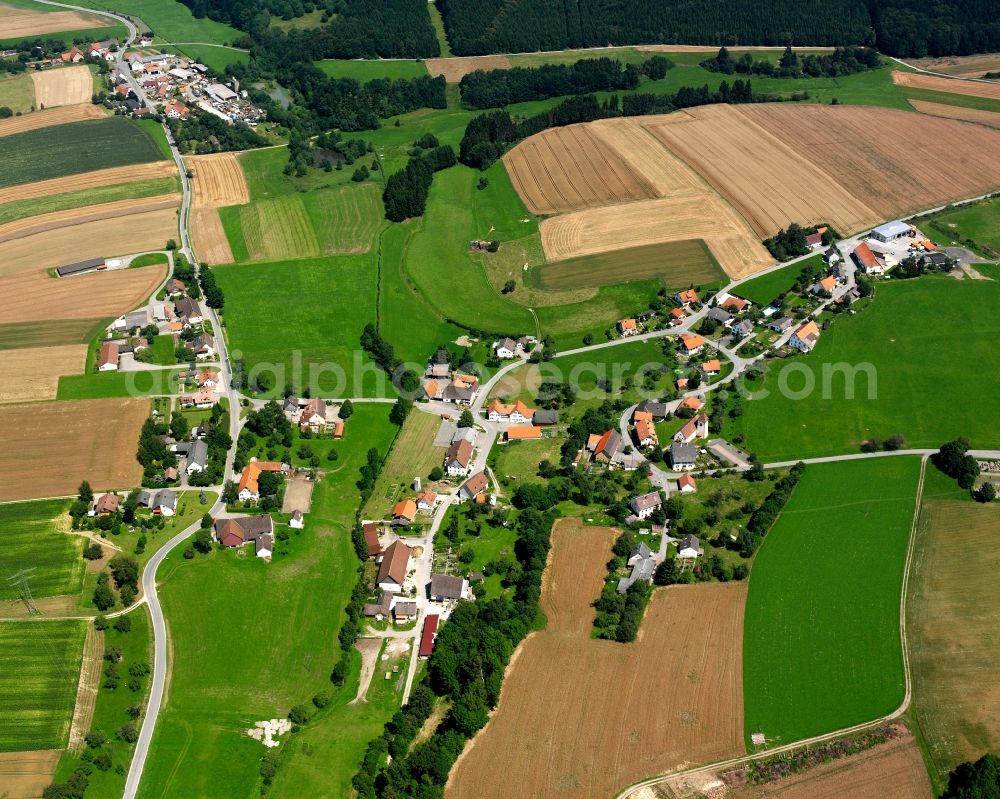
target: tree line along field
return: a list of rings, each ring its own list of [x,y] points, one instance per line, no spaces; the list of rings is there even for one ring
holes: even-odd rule
[[[528,635],[515,653],[506,674],[499,706],[454,767],[445,791],[446,799],[571,795],[575,797],[607,797],[636,780],[688,764],[723,759],[742,753],[741,645],[745,584],[739,583],[668,587],[653,595],[636,642],[626,645],[590,637],[594,614],[591,605],[600,592],[616,531],[609,528],[586,526],[578,520],[562,520],[553,528],[551,556],[543,579],[541,606],[547,620],[546,628]]]
[[[796,393],[810,382],[816,387],[806,398],[782,395],[782,361],[771,362],[762,386],[753,385],[742,416],[727,423],[724,433],[727,437],[743,432],[749,448],[767,462],[855,452],[865,440],[903,434],[909,447],[933,447],[958,436],[968,436],[978,449],[1000,446],[1000,438],[990,420],[1000,413],[1000,400],[992,390],[990,377],[1000,365],[993,342],[1000,330],[992,310],[999,299],[996,281],[957,281],[949,277],[925,277],[915,281],[891,281],[879,284],[875,301],[855,317],[838,319],[824,332],[811,354],[795,363],[800,374],[786,376],[786,386]],[[916,321],[929,318],[942,308],[961,308],[951,319],[947,336]],[[823,395],[824,364],[847,364],[849,369],[861,365],[856,377],[848,382],[843,372],[828,371],[826,399]],[[854,396],[848,396],[847,382],[854,383]],[[794,439],[788,438],[788,430],[797,431]],[[927,403],[927,396],[937,397],[935,403]]]
[[[158,146],[146,132],[132,121],[123,117],[112,117],[104,119],[83,121],[0,137],[0,157],[6,166],[0,178],[0,188],[61,177],[89,170],[152,162],[162,159]]]
[[[67,512],[70,503],[65,500],[46,500],[34,502],[11,503],[0,505],[0,522],[5,530],[4,567],[5,577],[23,570],[30,570],[28,582],[33,597],[37,598],[80,593],[85,562],[82,557],[84,537],[68,533],[69,522]],[[6,608],[9,603],[21,603],[20,589],[6,580],[0,586],[0,607]],[[1,609],[0,615],[7,615]]]
[[[360,497],[355,484],[369,447],[385,454],[397,430],[388,420],[388,405],[359,404],[346,426],[344,439],[335,445],[340,457],[324,479],[317,483],[303,532],[291,536],[288,556],[276,557],[271,564],[221,551],[189,561],[173,557],[164,563],[159,591],[165,614],[170,620],[174,662],[169,693],[156,728],[139,793],[140,797],[247,796],[257,789],[263,746],[243,733],[256,720],[285,716],[292,705],[307,702],[319,691],[328,691],[335,697],[301,734],[310,741],[286,750],[274,796],[345,795],[366,746],[398,707],[398,699],[348,705],[357,690],[359,663],[356,658],[343,690],[331,686],[329,674],[339,655],[336,640],[345,607],[356,580],[357,559],[349,536]]]
[[[760,731],[776,746],[885,716],[897,708],[904,696],[903,658],[900,637],[900,594],[921,465],[918,457],[808,465],[791,498],[767,536],[751,570],[744,627],[743,668],[746,738]]]
[[[0,751],[27,751],[41,749],[56,749],[65,747],[76,697],[76,692],[85,633],[85,622],[73,620],[40,621],[0,623]]]
[[[950,479],[929,465],[916,538],[916,544],[907,605],[907,631],[913,680],[915,718],[929,758],[933,782],[944,785],[948,772],[961,762],[974,760],[986,751],[995,751],[1000,744],[1000,727],[996,710],[1000,697],[994,671],[1000,652],[997,629],[994,575],[1000,561],[996,532],[1000,527],[1000,507],[976,503]]]

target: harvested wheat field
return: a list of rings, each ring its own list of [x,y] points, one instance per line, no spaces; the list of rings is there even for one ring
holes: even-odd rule
[[[89,102],[42,110],[0,120],[0,137],[50,126],[92,119],[103,119],[108,115],[102,106],[94,105]]]
[[[741,106],[713,105],[644,120],[646,127],[675,154],[706,179],[709,184],[747,220],[760,238],[766,238],[792,222],[806,223],[829,222],[840,232],[853,232],[878,223],[881,219],[872,209],[804,157],[743,114]]]
[[[909,65],[931,71],[959,77],[967,77],[980,78],[987,72],[1000,72],[1000,53],[989,53],[969,56],[950,56],[937,58],[905,59]]]
[[[553,532],[553,546],[543,583],[541,603],[547,618],[546,630],[533,633],[517,649],[507,671],[499,704],[487,726],[470,743],[452,771],[445,794],[450,799],[571,796],[575,799],[605,799],[635,780],[686,765],[730,757],[743,752],[742,679],[741,646],[745,585],[739,583],[686,586],[659,590],[651,601],[636,643],[625,645],[589,638],[594,615],[591,604],[601,590],[615,530],[585,526],[576,520],[559,522]]]
[[[131,488],[138,484],[143,472],[135,457],[139,432],[152,407],[149,399],[115,398],[107,399],[23,404],[0,407],[0,439],[6,444],[0,451],[0,501],[68,495],[74,493],[82,480],[87,480],[98,490]]]
[[[0,296],[4,297],[3,323],[82,319],[115,318],[143,303],[164,279],[167,271],[166,264],[141,268],[92,273],[60,279],[49,277],[44,269],[0,278]]]
[[[628,166],[626,162],[592,132],[590,126],[581,124],[549,129],[526,139],[504,155],[503,159],[514,186],[530,211],[536,214],[551,214],[654,197],[658,194],[650,182]]]
[[[890,219],[994,191],[1000,186],[1000,131],[947,119],[939,119],[891,109],[879,109],[875,117],[871,109],[862,107],[806,105],[742,105],[739,112],[765,129],[810,162],[838,180],[850,194],[860,197],[884,219]],[[854,231],[840,230],[843,235]]]
[[[62,750],[37,750],[35,751],[8,752],[0,753],[0,786],[2,786],[4,799],[36,799],[42,796],[43,791],[52,781],[56,766],[62,754]]]
[[[933,794],[920,751],[911,734],[907,733],[900,737],[861,753],[815,767],[796,775],[760,786],[744,787],[726,794],[729,799],[843,799],[931,799]]]
[[[190,156],[185,159],[185,163],[193,175],[192,181],[195,207],[210,207],[214,208],[248,203],[250,199],[242,168],[235,153],[222,153],[217,155]]]
[[[0,189],[0,203],[4,203],[65,193],[91,188],[150,180],[177,175],[175,163],[167,160],[150,163],[115,167],[13,186]]]
[[[540,225],[542,243],[547,262],[657,243],[698,239],[704,240],[729,276],[736,279],[753,274],[775,263],[758,238],[741,217],[715,194],[703,189],[688,192],[676,192],[670,197],[614,206],[590,209],[543,220]]]
[[[107,18],[87,13],[72,11],[37,11],[0,4],[0,14],[3,18],[3,27],[2,31],[4,39],[14,39],[22,37],[33,37],[41,34],[104,27],[108,25]]]
[[[985,125],[989,127],[1000,129],[1000,113],[939,103],[911,99],[907,101],[916,111],[933,116],[960,120]]]
[[[892,75],[893,81],[898,85],[920,89],[930,90],[983,98],[1000,100],[1000,83],[978,82],[913,73],[894,71]]]
[[[23,218],[0,226],[0,243],[87,223],[112,218],[123,220],[130,216],[156,210],[173,209],[180,203],[181,194],[175,193],[151,197],[122,200],[60,211]],[[128,225],[128,221],[123,221],[122,225]]]
[[[36,102],[39,108],[48,108],[86,103],[90,101],[94,91],[93,80],[90,70],[87,66],[79,65],[31,72],[35,87]]]
[[[59,376],[83,373],[88,349],[87,344],[71,344],[51,347],[5,350],[0,361],[0,404],[56,399]]]
[[[234,263],[234,258],[217,209],[213,207],[192,209],[190,220],[192,243],[199,261],[213,264]]]
[[[447,83],[458,83],[466,74],[479,70],[489,70],[508,69],[512,66],[508,58],[503,55],[486,55],[478,56],[439,58],[426,59],[424,63],[431,78],[443,75]]]
[[[176,203],[172,203],[169,207],[158,210],[148,210],[123,218],[112,217],[47,231],[0,243],[0,278],[40,268],[49,268],[94,257],[123,255],[163,249],[168,240],[177,237],[178,223]]]

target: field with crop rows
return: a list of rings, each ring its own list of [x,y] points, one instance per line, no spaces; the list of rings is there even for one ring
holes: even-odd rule
[[[24,570],[30,570],[28,582],[33,597],[41,597],[80,593],[85,562],[81,556],[85,539],[81,536],[68,534],[69,518],[66,514],[70,503],[65,500],[45,500],[41,501],[0,505],[0,522],[4,530],[4,573],[8,575]],[[0,603],[20,601],[20,591],[5,579],[0,585]]]

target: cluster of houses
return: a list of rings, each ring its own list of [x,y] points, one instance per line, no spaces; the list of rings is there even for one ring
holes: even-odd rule
[[[176,512],[178,499],[176,493],[172,490],[164,488],[157,490],[140,490],[137,495],[136,500],[139,506],[150,510],[153,515],[168,517],[173,516]],[[117,493],[109,492],[96,497],[92,508],[87,514],[93,517],[104,517],[112,515],[118,511],[121,504],[121,498]]]
[[[394,505],[391,523],[395,526],[408,526],[421,514],[432,514],[438,502],[438,494],[432,489],[428,488],[418,492],[415,497],[401,500]]]
[[[625,594],[634,583],[641,581],[651,582],[655,571],[660,561],[658,554],[652,550],[646,543],[641,542],[636,544],[630,552],[627,564],[631,571],[628,575],[619,579],[616,589],[619,594]],[[675,541],[677,550],[676,557],[682,560],[689,561],[696,559],[704,554],[704,550],[697,536],[688,535]],[[654,493],[635,498],[633,503],[640,499],[647,499],[651,502],[655,501],[658,508],[661,501],[659,494]]]
[[[529,407],[521,399],[511,403],[505,403],[497,398],[492,401],[487,409],[487,419],[492,422],[507,425],[503,434],[503,441],[509,441],[539,439],[543,437],[542,428],[552,426],[558,423],[558,410],[540,410]]]
[[[238,497],[240,501],[258,502],[261,496],[259,482],[261,475],[266,472],[275,472],[286,476],[290,470],[289,464],[272,461],[258,461],[254,460],[247,464],[242,471],[238,485]]]
[[[579,454],[578,463],[585,457],[589,457],[589,462],[606,465],[611,468],[618,468],[628,471],[636,470],[643,461],[642,455],[634,452],[631,443],[623,437],[619,431],[613,429],[601,434],[591,434],[588,438],[584,451]]]
[[[913,225],[900,220],[893,220],[875,228],[852,251],[851,256],[858,268],[867,276],[881,276],[908,257],[913,256],[920,258],[929,266],[943,268],[949,265],[949,259],[946,254],[938,251],[936,245],[928,239]]]
[[[509,360],[521,357],[526,356],[536,341],[534,337],[528,336],[523,336],[515,340],[509,337],[502,338],[493,344],[493,350],[497,358],[501,360]]]
[[[135,80],[159,111],[168,118],[182,119],[188,116],[192,106],[221,118],[230,124],[241,121],[254,126],[265,117],[265,112],[247,99],[247,92],[240,89],[238,80],[234,78],[223,84],[211,76],[209,68],[179,55],[135,50],[122,54],[128,66],[128,76],[114,68],[109,75],[114,95],[129,111],[138,116],[149,112],[132,88],[130,78]]]
[[[319,435],[332,432],[335,440],[343,437],[345,424],[336,414],[329,416],[327,402],[318,398],[299,398],[290,396],[285,398],[282,408],[284,416],[292,424],[297,426],[302,433],[308,431],[315,435]]]
[[[175,347],[182,342],[193,352],[196,359],[206,361],[215,359],[218,355],[217,345],[213,336],[204,330],[205,317],[199,303],[187,296],[184,283],[175,277],[167,283],[167,301],[156,302],[125,314],[114,321],[108,328],[108,338],[102,344],[99,352],[97,366],[98,371],[115,371],[120,369],[122,355],[133,355],[149,348],[151,341],[141,332],[148,327],[155,324],[159,335],[171,336]],[[194,337],[180,335],[185,331],[192,331]]]
[[[452,373],[450,364],[432,364],[428,368],[422,383],[422,390],[427,399],[442,401],[446,403],[467,406],[472,405],[478,395],[480,388],[479,378],[475,375],[456,372]]]

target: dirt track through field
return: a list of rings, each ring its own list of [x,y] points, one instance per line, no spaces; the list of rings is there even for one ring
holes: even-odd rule
[[[466,74],[479,70],[486,70],[509,69],[512,65],[506,55],[487,55],[485,56],[477,56],[442,58],[431,58],[424,61],[429,76],[434,77],[443,75],[447,83],[458,83]]]
[[[108,116],[103,107],[87,102],[82,104],[64,106],[42,110],[6,119],[0,120],[0,137],[50,126],[91,119],[102,119]]]
[[[188,168],[193,174],[194,203],[196,208],[207,207],[215,208],[248,203],[250,199],[243,172],[235,153],[223,153],[214,155],[190,156],[184,159]]]
[[[105,18],[77,11],[38,11],[13,7],[0,3],[0,14],[3,18],[2,37],[6,39],[14,39],[22,37],[35,37],[41,34],[106,27],[108,23]]]
[[[166,276],[166,265],[86,274],[62,279],[50,278],[44,269],[0,278],[0,297],[4,298],[3,313],[0,321],[7,323],[76,319],[87,320],[117,317],[145,301]]]
[[[82,480],[87,480],[98,490],[131,488],[138,484],[143,471],[134,456],[140,428],[151,410],[151,402],[147,399],[116,398],[108,399],[24,404],[0,407],[0,440],[5,441],[0,453],[0,501],[64,495],[74,493]]]
[[[523,141],[505,155],[503,159],[513,184],[530,211],[536,214],[550,214],[656,197],[657,193],[652,184],[633,169],[584,124],[548,129]]]
[[[57,391],[59,377],[63,375],[81,374],[84,370],[88,348],[86,344],[72,344],[51,347],[5,350],[0,361],[0,404],[55,399]]]
[[[762,240],[792,223],[811,224],[830,222],[841,233],[853,232],[880,222],[878,215],[828,175],[741,113],[742,107],[713,105],[644,120],[645,127],[700,175],[747,220]]]
[[[543,583],[541,604],[548,622],[545,630],[531,634],[516,652],[506,675],[498,708],[453,769],[445,794],[448,799],[572,796],[576,799],[605,799],[635,780],[683,765],[731,757],[743,753],[742,678],[741,646],[745,584],[699,584],[660,590],[653,596],[636,643],[625,645],[589,638],[594,615],[591,604],[600,592],[615,533],[607,528],[587,527],[576,521],[562,521],[553,530],[553,547]]]
[[[122,200],[96,205],[70,209],[20,219],[0,226],[0,243],[86,223],[113,218],[123,220],[129,216],[151,211],[175,208],[180,203],[181,193],[170,194],[144,198]],[[128,226],[128,221],[123,221],[123,225]]]
[[[5,203],[72,192],[101,186],[114,185],[144,181],[177,175],[174,161],[159,161],[153,163],[110,168],[88,172],[0,189],[0,203]]]
[[[62,751],[58,750],[37,750],[33,751],[13,752],[0,753],[0,784],[3,788],[3,799],[36,799],[41,796],[45,788],[50,784]]]
[[[858,106],[786,105],[740,105],[740,113],[755,122],[824,172],[836,178],[852,196],[861,197],[883,219],[890,219],[1000,189],[1000,158],[987,155],[1000,153],[1000,131],[947,119],[939,119],[891,109],[879,109],[874,119],[872,109]],[[842,235],[853,231],[839,230]]]
[[[0,244],[0,278],[35,270],[39,268],[50,268],[95,257],[109,257],[163,249],[169,239],[177,239],[177,211],[174,203],[170,207],[138,213],[120,219],[113,217],[34,234]]]
[[[727,799],[858,799],[931,799],[933,795],[920,751],[913,738],[908,734],[902,737],[856,755],[827,763],[793,776],[760,786],[742,788],[726,794]]]
[[[89,102],[94,92],[92,75],[87,66],[79,65],[30,72],[35,86],[36,104],[40,109],[79,104]]]
[[[894,83],[902,86],[997,100],[1000,100],[1000,83],[988,83],[968,81],[915,73],[893,71],[892,76]]]
[[[87,625],[86,634],[82,655],[81,666],[76,699],[68,740],[68,750],[78,755],[85,747],[85,736],[89,733],[94,713],[103,664],[104,642],[104,633],[95,629],[92,625]]]
[[[232,252],[217,209],[212,207],[195,209],[191,210],[190,221],[192,241],[198,260],[212,265],[219,264],[233,263],[235,259]]]
[[[1000,129],[1000,113],[978,109],[968,108],[941,103],[936,103],[911,99],[907,102],[918,112],[938,117],[960,120],[985,125],[989,127]]]

